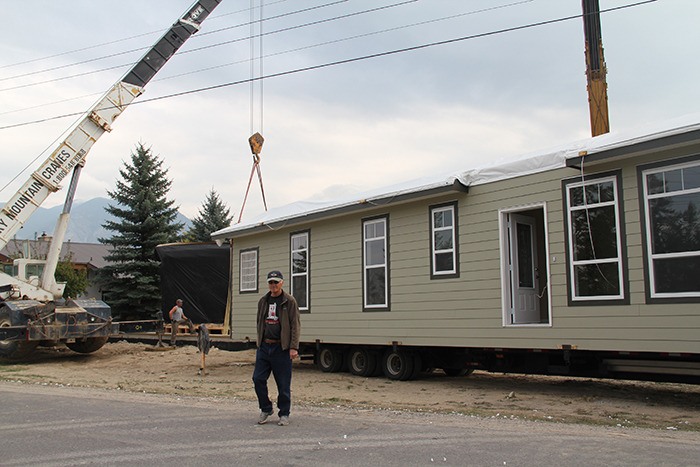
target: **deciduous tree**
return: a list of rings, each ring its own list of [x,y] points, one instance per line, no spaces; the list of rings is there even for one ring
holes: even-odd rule
[[[70,297],[75,298],[87,290],[88,284],[87,274],[86,270],[77,270],[72,262],[72,258],[67,260],[58,262],[56,267],[55,276],[56,280],[60,282],[66,282],[66,286],[64,290],[63,297],[66,298]]]

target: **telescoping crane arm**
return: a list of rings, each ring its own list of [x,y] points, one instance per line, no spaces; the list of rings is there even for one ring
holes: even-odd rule
[[[114,121],[136,97],[142,93],[144,87],[184,43],[188,39],[199,30],[201,24],[222,0],[198,0],[127,73],[88,111],[83,119],[12,197],[0,211],[0,250],[6,245],[50,194],[61,189],[60,183],[78,166],[83,163],[88,152],[100,136],[110,130]]]

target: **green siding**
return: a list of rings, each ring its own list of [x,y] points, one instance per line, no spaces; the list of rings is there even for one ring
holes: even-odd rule
[[[700,306],[691,303],[646,305],[645,294],[641,213],[638,200],[637,165],[693,153],[677,149],[666,154],[651,154],[587,166],[586,174],[603,173],[622,169],[622,196],[624,207],[629,305],[568,305],[565,230],[561,180],[579,177],[577,170],[567,168],[471,187],[468,193],[453,194],[391,206],[380,206],[367,211],[233,239],[234,263],[233,338],[255,338],[255,303],[266,290],[265,275],[269,269],[280,269],[287,279],[285,287],[289,286],[289,234],[307,228],[310,233],[310,312],[302,314],[302,340],[355,344],[386,344],[396,341],[406,345],[469,346],[504,348],[557,348],[562,345],[573,345],[580,349],[633,351],[700,352]],[[552,315],[550,323],[541,325],[503,326],[499,210],[545,203]],[[390,275],[390,311],[362,311],[362,218],[389,215]],[[429,206],[457,200],[458,213],[460,274],[458,278],[431,279]],[[260,294],[238,294],[238,262],[240,249],[259,247]]]

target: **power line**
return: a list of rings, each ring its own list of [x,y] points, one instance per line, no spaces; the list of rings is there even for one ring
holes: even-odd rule
[[[260,21],[264,22],[270,20],[277,19],[293,15],[294,14],[302,13],[311,11],[330,6],[334,6],[338,4],[347,2],[350,0],[338,0],[336,1],[303,9],[297,10],[292,12],[268,17],[257,21],[251,20],[247,23],[243,23],[236,25],[205,32],[198,36],[201,37],[244,26],[248,26],[252,23],[256,23]],[[253,8],[250,9],[252,12]]]
[[[280,72],[258,77],[234,81],[151,98],[132,102],[128,105],[137,105],[202,92],[248,83],[259,80],[274,78],[346,64],[403,53],[426,49],[432,47],[456,43],[511,32],[549,25],[582,18],[584,14],[578,14],[517,26],[481,33],[428,43],[340,60]],[[76,112],[33,121],[9,125],[0,127],[2,130],[35,124],[84,114],[84,112]],[[600,14],[631,8],[655,2],[659,0],[644,0],[634,3],[600,10]]]
[[[169,28],[152,31],[138,34],[106,42],[80,48],[55,54],[47,56],[31,59],[26,61],[18,62],[10,64],[0,65],[0,69],[8,68],[46,60],[53,58],[102,47],[109,45],[134,39],[167,31]],[[232,12],[212,16],[208,18],[208,22],[215,19],[247,11],[249,9],[243,9]],[[269,4],[271,5],[285,2],[289,0],[277,0]]]
[[[25,77],[43,73],[67,68],[84,64],[128,54],[151,48],[149,47],[139,47],[132,49],[119,52],[77,62],[34,71],[12,76],[0,78],[0,81],[5,81]],[[7,88],[10,89],[17,89],[15,88]],[[79,74],[74,76],[80,76]],[[50,82],[49,80],[44,82]]]
[[[317,25],[370,13],[374,13],[380,11],[388,9],[407,5],[413,3],[420,1],[418,0],[405,0],[399,2],[359,11],[329,18],[304,23],[297,25],[279,29],[264,33],[264,35],[271,35]],[[251,39],[251,37],[245,37],[217,43],[192,49],[182,52],[182,54],[195,52],[233,43]],[[253,36],[252,38],[257,38],[257,36]]]
[[[0,78],[0,82],[19,78],[62,69],[115,57],[150,49],[150,45],[141,47],[88,59],[81,61],[33,71],[7,77]],[[350,0],[337,0],[333,2],[290,12],[270,17],[261,21],[267,21],[277,19],[326,7],[349,1]],[[239,24],[202,33],[194,36],[194,38],[200,38],[204,36],[249,25],[251,23],[239,23]],[[132,37],[140,37],[144,35],[152,34],[151,32]],[[33,84],[45,84],[51,80]],[[94,47],[88,47],[80,50],[86,50]],[[96,73],[105,69],[93,71]],[[255,8],[248,9],[252,12]],[[6,88],[9,90],[18,88]],[[83,75],[78,74],[70,77]],[[102,45],[112,44],[106,43]],[[64,54],[56,54],[59,56]],[[34,85],[30,83],[28,86]]]
[[[393,31],[419,26],[476,14],[510,7],[532,2],[535,0],[521,0],[521,1],[490,7],[423,21],[381,30],[346,37],[304,46],[264,55],[262,58],[268,58],[299,51],[371,36]],[[252,59],[245,59],[226,63],[168,76],[154,79],[153,82],[172,79],[221,68],[228,66],[250,62]],[[102,94],[101,92],[80,96],[46,103],[24,108],[1,112],[0,115],[4,115],[43,107]],[[249,38],[254,38],[253,32]]]
[[[271,31],[264,34],[270,35],[316,25],[360,15],[417,2],[418,0],[406,0],[401,2],[342,15]],[[137,63],[132,62],[100,69],[32,83],[28,83],[0,89],[1,92],[25,88],[74,78],[128,66]],[[186,54],[243,41],[248,40],[258,36],[250,36],[208,45],[179,52],[180,56]],[[348,1],[349,0],[340,0],[331,3],[296,11],[275,17],[276,18],[313,10],[318,8]],[[116,53],[110,56],[112,57],[135,51],[149,49],[149,46],[122,53]],[[240,24],[229,28],[224,28],[220,30],[235,28],[241,26]],[[66,65],[58,68],[64,68],[73,65]],[[243,23],[242,25],[248,25],[251,23]],[[89,60],[81,63],[86,63],[93,60]]]
[[[137,62],[132,62],[134,63],[123,64],[102,68],[98,70],[94,70],[61,77],[52,79],[19,85],[0,89],[0,92],[14,90],[46,84],[54,82],[62,81],[74,78],[98,73],[126,67],[127,66],[135,64]]]
[[[418,22],[408,24],[366,33],[354,35],[290,49],[264,55],[262,58],[268,58],[327,45],[334,44],[385,33],[424,25],[457,18],[510,7],[526,3],[530,3],[536,0],[522,0],[515,2],[481,9]],[[233,65],[249,62],[251,59],[245,59],[204,68],[159,78],[152,81],[162,81],[189,75]]]
[[[262,58],[264,59],[290,53],[338,43],[385,33],[439,22],[466,16],[502,9],[533,2],[535,0],[523,0],[515,2],[485,8],[422,21],[366,33],[354,35],[300,47],[263,55]],[[244,59],[212,66],[155,79],[151,82],[163,81],[239,64],[248,63],[252,64],[252,59]],[[99,92],[76,97],[69,98],[24,108],[1,112],[0,115],[4,115],[43,107],[103,94]],[[249,38],[253,38],[256,36],[251,31]],[[255,53],[251,49],[251,56]]]
[[[420,0],[406,0],[401,2],[383,6],[355,12],[289,27],[275,30],[265,33],[265,35],[277,34],[316,25],[349,18],[355,16],[365,14],[418,2]],[[30,83],[0,89],[0,92],[32,87],[64,80],[112,70],[129,66],[137,62],[131,62],[118,65],[66,76]],[[248,36],[221,42],[179,52],[178,55],[182,55],[240,42],[255,38],[255,36]],[[266,19],[278,18],[312,10],[331,5],[346,2],[349,0],[338,0],[338,1],[318,6],[295,11]],[[121,55],[135,51],[149,49],[150,46],[132,50],[125,52],[112,54],[110,57]],[[247,25],[251,23],[243,23],[238,25],[220,29],[218,31],[235,28]],[[73,65],[66,65],[58,68],[64,68]],[[93,60],[88,60],[80,63],[86,63]]]
[[[57,104],[85,98],[104,94],[104,91],[100,91],[100,92],[88,94],[80,96],[73,97],[36,105],[7,111],[1,112],[0,111],[0,115],[5,115],[39,108],[46,107]]]

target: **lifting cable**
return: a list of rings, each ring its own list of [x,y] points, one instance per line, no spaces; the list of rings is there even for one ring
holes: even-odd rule
[[[253,157],[253,164],[245,193],[243,202],[237,223],[241,222],[242,217],[252,181],[256,171],[259,180],[264,208],[267,212],[267,206],[260,164],[260,154],[264,140],[262,135],[263,127],[263,35],[263,8],[264,0],[260,0],[258,27],[259,29],[259,54],[258,58],[259,66],[259,74],[256,80],[255,71],[255,29],[254,6],[255,0],[250,0],[250,54],[251,58],[250,63],[250,131],[252,135],[248,140]],[[260,102],[259,109],[260,118],[259,131],[254,133],[255,129],[255,85],[257,81],[259,84]]]

